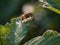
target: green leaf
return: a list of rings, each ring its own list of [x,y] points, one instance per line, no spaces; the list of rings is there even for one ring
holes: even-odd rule
[[[24,45],[60,45],[59,41],[60,43],[60,36],[58,32],[51,30],[46,30],[48,31],[44,32],[45,33],[41,36],[36,37],[25,43]]]

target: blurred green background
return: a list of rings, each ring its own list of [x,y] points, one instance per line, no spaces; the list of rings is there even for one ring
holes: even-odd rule
[[[5,24],[5,23],[10,21],[11,18],[20,16],[22,13],[22,7],[24,4],[30,2],[28,3],[32,2],[37,1],[39,0],[0,0],[0,24]],[[47,2],[48,2],[53,6],[58,9],[60,9],[60,0],[47,0]]]
[[[22,14],[22,9],[21,9],[23,4],[27,3],[28,2],[33,1],[31,0],[0,0],[0,24],[4,24],[10,20],[11,18],[19,16]]]

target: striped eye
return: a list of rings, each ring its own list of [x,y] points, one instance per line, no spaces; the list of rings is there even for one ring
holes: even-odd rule
[[[32,14],[34,10],[34,9],[33,5],[29,4],[25,4],[22,9],[23,13],[23,15],[21,15],[22,23],[32,20],[33,17]]]
[[[25,17],[26,18],[32,17],[32,14],[30,13],[28,14],[26,14]]]
[[[29,14],[24,14],[21,16],[22,22],[22,23],[32,20],[33,16],[31,13],[27,13]]]

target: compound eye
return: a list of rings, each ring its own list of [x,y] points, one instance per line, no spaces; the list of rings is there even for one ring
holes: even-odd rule
[[[23,15],[21,15],[21,18],[23,23],[28,21],[32,20],[33,16],[32,14],[34,10],[34,9],[33,5],[29,4],[25,4],[22,9],[23,13]]]
[[[30,17],[32,17],[34,16],[30,13],[23,15],[21,17],[22,20],[26,19]]]
[[[22,23],[28,22],[32,20],[33,18],[33,17],[32,13],[30,13],[26,14],[21,15],[21,17],[20,17],[22,21]]]
[[[26,14],[26,18],[32,17],[32,14],[30,13],[28,14]]]

